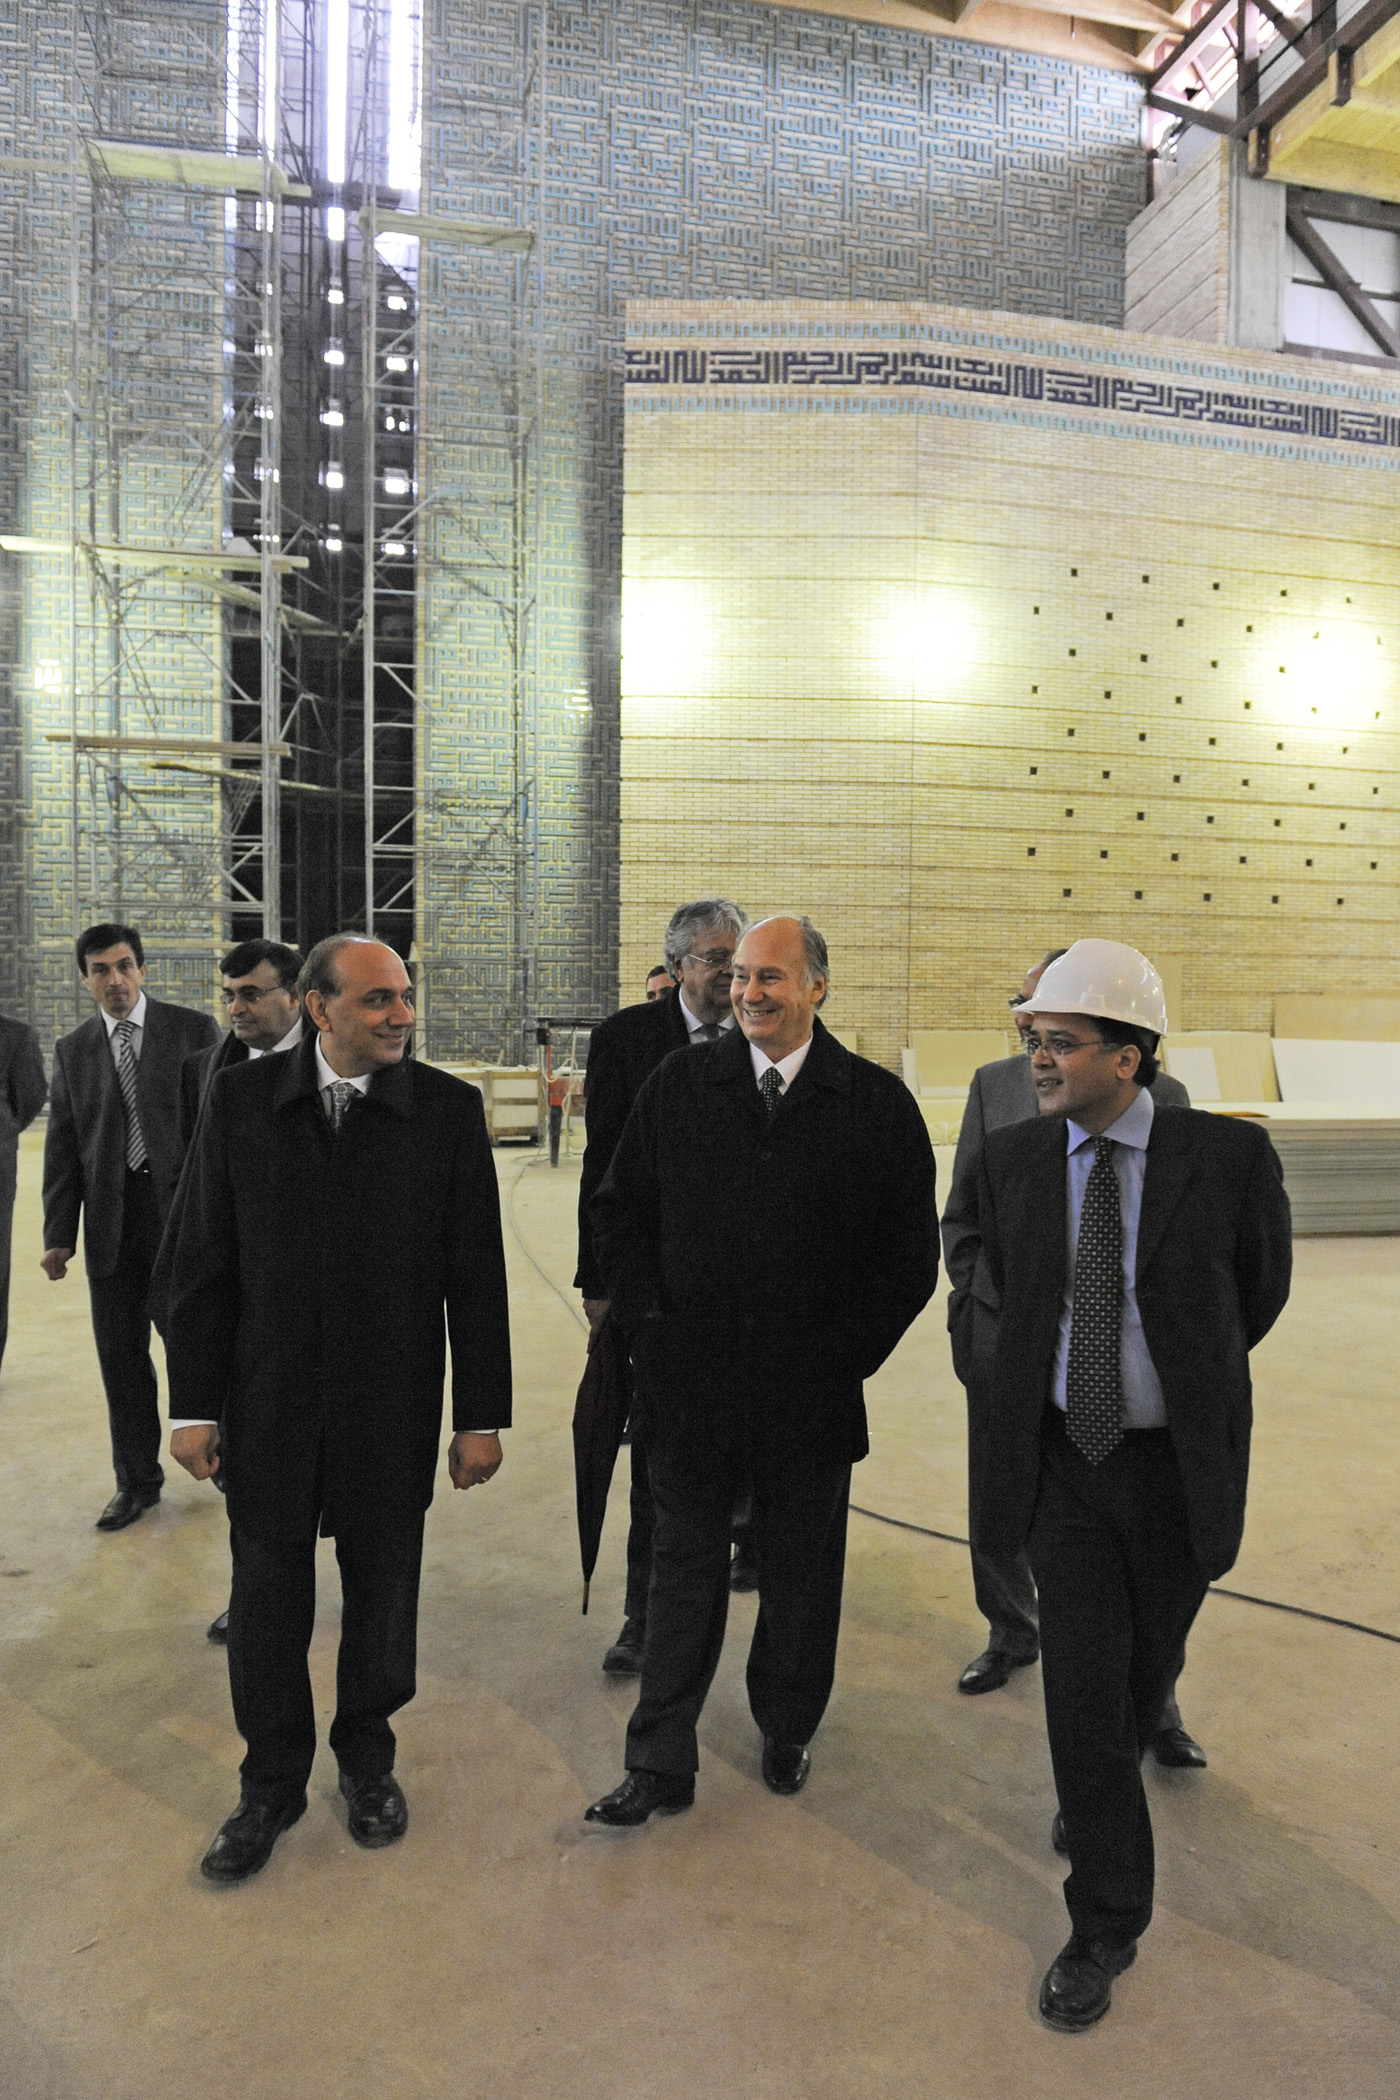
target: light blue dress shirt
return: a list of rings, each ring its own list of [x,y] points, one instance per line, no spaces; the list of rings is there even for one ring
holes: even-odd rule
[[[1123,1272],[1121,1367],[1124,1429],[1165,1428],[1167,1419],[1161,1383],[1151,1359],[1141,1323],[1136,1293],[1137,1242],[1148,1145],[1155,1111],[1150,1091],[1140,1087],[1133,1103],[1103,1135],[1114,1141],[1113,1164],[1119,1183]],[[1083,1199],[1095,1156],[1095,1138],[1071,1120],[1067,1123],[1067,1281],[1057,1343],[1051,1395],[1055,1405],[1064,1412],[1078,1242]]]

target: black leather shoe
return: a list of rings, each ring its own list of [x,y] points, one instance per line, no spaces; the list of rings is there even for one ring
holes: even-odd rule
[[[160,1487],[148,1490],[118,1489],[96,1521],[95,1528],[107,1532],[115,1532],[137,1521],[147,1509],[155,1505],[160,1497]]]
[[[743,1594],[755,1592],[759,1586],[757,1558],[751,1545],[746,1544],[735,1549],[730,1565],[729,1586],[732,1593]]]
[[[1207,1767],[1208,1759],[1202,1747],[1180,1726],[1159,1729],[1149,1740],[1149,1746],[1158,1763],[1164,1767],[1202,1769]]]
[[[605,1673],[620,1675],[639,1675],[643,1666],[645,1643],[645,1622],[627,1618],[617,1639],[604,1656],[602,1668]]]
[[[764,1781],[771,1791],[786,1795],[795,1794],[804,1786],[810,1774],[811,1762],[808,1746],[781,1742],[774,1738],[764,1738],[762,1769]]]
[[[304,1793],[289,1802],[274,1804],[244,1799],[220,1829],[202,1861],[201,1872],[207,1878],[225,1884],[243,1881],[264,1867],[280,1834],[300,1819],[308,1805]]]
[[[1038,1659],[1036,1655],[1017,1656],[994,1650],[987,1650],[967,1666],[959,1677],[957,1687],[962,1694],[974,1695],[992,1691],[1005,1685],[1015,1670],[1026,1667]]]
[[[694,1801],[694,1778],[639,1770],[630,1772],[621,1785],[608,1795],[593,1803],[585,1812],[585,1821],[610,1826],[631,1826],[643,1824],[652,1814],[673,1815],[690,1808]]]
[[[229,1615],[226,1609],[210,1624],[207,1630],[207,1638],[214,1643],[226,1644],[228,1640],[228,1625]]]
[[[371,1849],[386,1846],[403,1837],[408,1825],[408,1807],[403,1793],[392,1772],[357,1782],[342,1770],[339,1776],[339,1788],[348,1805],[348,1825],[351,1836],[361,1845]]]
[[[1057,1810],[1052,1822],[1051,1833],[1052,1850],[1059,1856],[1068,1858],[1069,1850],[1062,1811]]]
[[[1081,1942],[1074,1936],[1056,1958],[1042,1982],[1039,2004],[1041,2016],[1052,2028],[1069,2032],[1081,2031],[1095,2024],[1110,2009],[1113,1979],[1125,1971],[1136,1958],[1137,1942],[1117,1947],[1101,1941]]]

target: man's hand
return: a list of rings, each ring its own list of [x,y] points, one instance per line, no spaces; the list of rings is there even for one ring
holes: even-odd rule
[[[42,1257],[40,1265],[50,1280],[56,1282],[64,1280],[68,1263],[72,1260],[75,1250],[56,1248],[47,1250]]]
[[[218,1470],[220,1441],[217,1424],[185,1426],[171,1433],[171,1456],[197,1480],[209,1479]]]
[[[610,1311],[611,1301],[606,1298],[590,1298],[585,1296],[582,1301],[583,1309],[589,1325],[587,1352],[591,1353]]]
[[[454,1434],[449,1448],[448,1461],[449,1473],[455,1489],[467,1489],[490,1480],[502,1464],[503,1453],[499,1437],[495,1434],[463,1431]]]

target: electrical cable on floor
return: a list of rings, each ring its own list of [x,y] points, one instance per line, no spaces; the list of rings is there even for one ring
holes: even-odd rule
[[[1291,1604],[1212,1584],[1208,1593],[1358,1633],[1400,1646],[1400,1635],[1370,1625]],[[532,1157],[514,1174],[507,1188],[506,1207],[509,1223],[521,1252],[576,1322],[587,1331],[587,1322],[531,1251],[522,1234],[515,1213],[515,1192],[525,1172],[544,1163]],[[965,1548],[971,1543],[965,1536],[949,1533],[850,1503],[851,1512],[872,1521]]]
[[[1291,1604],[1212,1584],[1208,1593],[1356,1632],[1400,1646],[1400,1635],[1359,1622]],[[966,1537],[941,1531],[851,1503],[851,1512],[876,1522],[967,1548],[971,1543]]]

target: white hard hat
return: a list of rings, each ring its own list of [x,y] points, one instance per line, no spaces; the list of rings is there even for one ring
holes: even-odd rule
[[[1111,1019],[1160,1035],[1166,1034],[1168,1023],[1161,977],[1148,959],[1132,947],[1105,939],[1080,939],[1045,968],[1032,994],[1017,1008],[1020,1013],[1050,1012]]]

